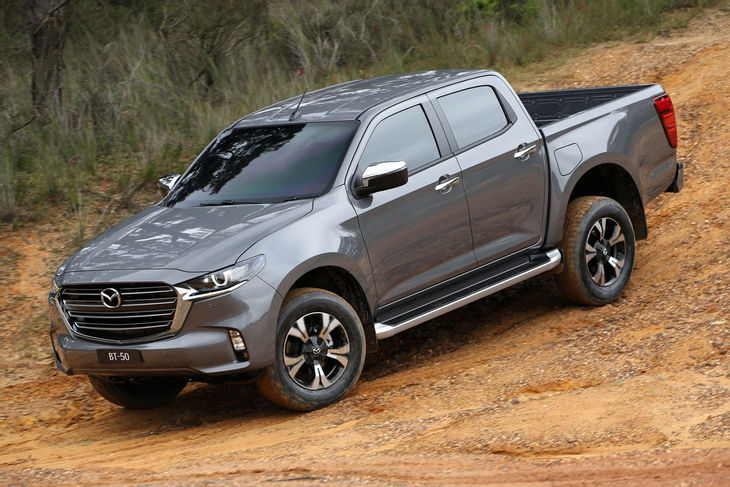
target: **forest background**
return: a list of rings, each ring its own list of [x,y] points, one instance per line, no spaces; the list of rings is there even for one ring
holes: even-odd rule
[[[700,8],[718,3],[710,0],[345,0],[166,0],[6,0],[0,8],[0,216],[6,227],[17,228],[53,211],[74,217],[76,246],[99,231],[110,208],[133,208],[135,193],[153,191],[158,176],[182,171],[222,128],[244,115],[276,101],[331,84],[390,73],[449,68],[490,68],[505,72],[535,61],[564,56],[570,48],[606,40],[631,37],[641,42],[672,28],[684,26]]]

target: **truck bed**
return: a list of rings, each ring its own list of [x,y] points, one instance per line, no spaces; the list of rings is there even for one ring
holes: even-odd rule
[[[522,93],[518,95],[535,124],[539,128],[567,117],[646,88],[651,85],[631,85],[625,86],[556,90]]]

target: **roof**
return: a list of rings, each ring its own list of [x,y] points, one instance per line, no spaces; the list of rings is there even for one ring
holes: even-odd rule
[[[483,70],[434,70],[430,71],[388,75],[370,79],[352,81],[323,88],[306,94],[297,113],[296,122],[356,120],[369,109],[390,100],[394,103],[458,81],[489,73]],[[236,127],[290,122],[290,118],[301,98],[300,95],[261,109],[239,120],[235,125]]]

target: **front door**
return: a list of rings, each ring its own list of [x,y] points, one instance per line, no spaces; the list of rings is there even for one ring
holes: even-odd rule
[[[365,146],[359,159],[358,174],[374,162],[405,161],[409,171],[409,181],[403,186],[376,193],[368,197],[353,201],[370,259],[380,304],[384,305],[472,268],[475,264],[466,198],[459,164],[453,156],[442,156],[435,141],[432,129],[421,105],[417,104],[375,121]]]

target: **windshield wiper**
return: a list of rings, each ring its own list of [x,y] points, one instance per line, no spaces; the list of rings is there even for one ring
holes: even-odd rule
[[[202,203],[198,205],[202,207],[211,206],[224,206],[244,204],[257,204],[259,203],[254,201],[240,200],[234,200],[228,199],[214,202]]]

